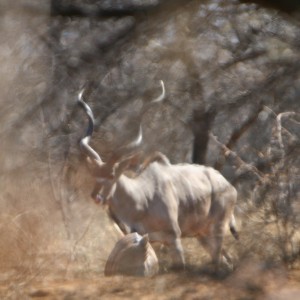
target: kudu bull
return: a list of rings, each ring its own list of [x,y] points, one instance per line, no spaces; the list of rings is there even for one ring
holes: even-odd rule
[[[228,225],[234,237],[238,239],[233,212],[237,197],[236,189],[215,169],[201,165],[187,164],[171,164],[163,154],[157,153],[147,158],[142,171],[134,178],[128,177],[124,173],[136,159],[136,150],[142,141],[141,129],[136,140],[127,145],[118,155],[114,154],[104,163],[100,156],[89,144],[94,128],[94,117],[90,108],[83,100],[81,91],[78,101],[88,116],[89,123],[86,134],[80,141],[80,145],[83,152],[88,158],[89,163],[92,167],[95,180],[95,185],[91,196],[98,203],[106,204],[111,216],[124,233],[136,232],[142,235],[148,233],[151,242],[160,242],[170,247],[174,266],[182,268],[186,264],[180,237],[196,237],[210,254],[213,262],[217,269],[222,261],[230,263],[230,258],[222,247],[223,238]],[[151,103],[161,102],[164,98],[166,93],[162,82],[162,94]]]

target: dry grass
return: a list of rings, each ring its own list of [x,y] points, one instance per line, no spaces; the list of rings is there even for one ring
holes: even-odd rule
[[[0,297],[4,299],[29,299],[39,297],[46,299],[109,299],[153,299],[158,297],[162,299],[218,299],[225,296],[229,299],[283,299],[281,295],[289,295],[290,299],[297,299],[300,293],[296,283],[300,278],[299,271],[290,271],[279,262],[280,252],[277,244],[276,225],[262,225],[260,214],[248,216],[241,228],[241,240],[238,244],[229,235],[226,240],[226,247],[233,256],[236,264],[235,272],[217,278],[206,269],[208,257],[196,240],[188,239],[182,241],[186,252],[188,265],[185,273],[166,273],[169,264],[167,252],[160,253],[162,264],[160,275],[150,279],[129,278],[125,277],[105,278],[103,274],[105,260],[117,239],[117,235],[106,216],[94,203],[81,201],[71,204],[71,212],[68,219],[71,234],[68,238],[66,229],[60,208],[49,195],[49,188],[44,187],[44,192],[48,190],[48,197],[44,197],[43,202],[37,196],[43,190],[41,186],[31,187],[31,200],[24,198],[22,202],[18,202],[19,196],[17,192],[11,195],[8,202],[6,198],[7,215],[2,214],[0,224],[1,246],[0,250],[1,276]]]
[[[60,105],[67,96],[54,103],[51,98],[44,97],[52,83],[51,57],[48,46],[40,39],[48,29],[48,21],[47,5],[37,15],[31,10],[26,13],[20,9],[10,1],[4,1],[0,6],[1,10],[0,31],[0,60],[1,64],[0,99],[1,110],[0,129],[1,142],[0,159],[0,299],[29,299],[33,298],[58,299],[222,299],[300,299],[299,283],[300,279],[299,267],[299,231],[295,230],[291,239],[285,240],[286,235],[292,223],[285,224],[265,212],[264,208],[251,213],[245,208],[239,217],[244,221],[240,223],[241,241],[237,244],[229,235],[226,241],[226,247],[233,256],[236,267],[235,271],[220,278],[211,275],[207,270],[208,257],[196,241],[187,239],[183,242],[187,257],[188,267],[185,273],[167,273],[170,262],[167,252],[159,253],[162,263],[161,274],[151,279],[129,278],[103,278],[104,263],[118,237],[104,211],[94,205],[88,198],[89,188],[89,178],[77,159],[76,163],[68,161],[72,167],[77,168],[68,179],[64,172],[66,163],[65,152],[69,145],[65,135],[57,136],[48,136],[50,129],[61,122],[67,109],[62,114]],[[286,252],[292,253],[293,260],[283,265],[283,257]],[[39,5],[40,1],[24,1]],[[167,118],[171,128],[172,115]],[[45,110],[45,114],[40,104],[44,101]],[[48,109],[49,101],[53,109]],[[169,147],[173,147],[175,143],[169,143]],[[299,209],[295,200],[295,209]],[[76,151],[70,149],[71,155]],[[290,165],[296,165],[293,161]]]

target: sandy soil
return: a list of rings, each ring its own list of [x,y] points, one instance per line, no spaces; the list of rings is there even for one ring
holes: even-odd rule
[[[51,273],[44,276],[34,276],[30,279],[23,282],[13,283],[13,280],[7,280],[0,285],[0,298],[3,299],[224,299],[276,299],[295,300],[300,299],[300,271],[290,271],[288,272],[281,268],[269,268],[254,264],[245,264],[229,275],[217,277],[211,275],[206,271],[202,269],[194,270],[188,268],[185,272],[173,272],[160,274],[152,278],[138,278],[117,276],[113,277],[105,277],[101,274],[90,274],[86,273],[78,274],[72,278],[64,279],[52,278]]]

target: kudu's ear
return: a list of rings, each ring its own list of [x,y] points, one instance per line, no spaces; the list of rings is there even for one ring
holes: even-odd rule
[[[115,165],[115,169],[114,172],[116,177],[118,177],[123,173],[128,170],[136,172],[140,167],[140,158],[142,155],[142,151],[140,151],[138,152],[133,154],[129,156],[128,156]]]

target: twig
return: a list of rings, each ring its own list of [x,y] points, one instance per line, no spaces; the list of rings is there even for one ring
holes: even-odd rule
[[[294,112],[285,112],[278,114],[276,118],[276,121],[277,137],[280,149],[284,152],[284,146],[282,136],[282,121],[281,121],[283,117],[288,117],[296,115],[296,113]]]
[[[76,248],[86,235],[89,230],[92,223],[96,214],[98,211],[96,208],[90,217],[88,223],[80,237],[74,242],[70,255],[70,257],[67,263],[65,274],[67,275],[67,274],[69,270],[69,266],[72,261],[74,261],[75,257]]]
[[[64,211],[63,203],[62,202],[62,198],[58,196],[58,193],[56,193],[55,183],[54,183],[52,167],[51,166],[51,158],[50,149],[49,145],[47,145],[47,149],[48,167],[48,172],[50,183],[52,193],[53,197],[58,204],[61,212],[64,225],[66,230],[67,238],[69,239],[71,235],[70,236],[70,232],[68,224],[66,215]],[[44,108],[40,107],[41,116],[44,132],[46,127],[45,123],[45,119],[43,109]],[[60,192],[60,196],[62,196],[61,194]]]
[[[230,157],[234,159],[238,168],[240,171],[239,173],[241,174],[247,171],[251,171],[257,178],[261,183],[264,183],[265,182],[264,178],[264,174],[261,172],[254,166],[247,163],[239,157],[236,153],[230,149],[224,144],[219,141],[215,135],[213,135],[210,131],[210,136],[215,143],[219,145],[223,152],[225,157]]]

